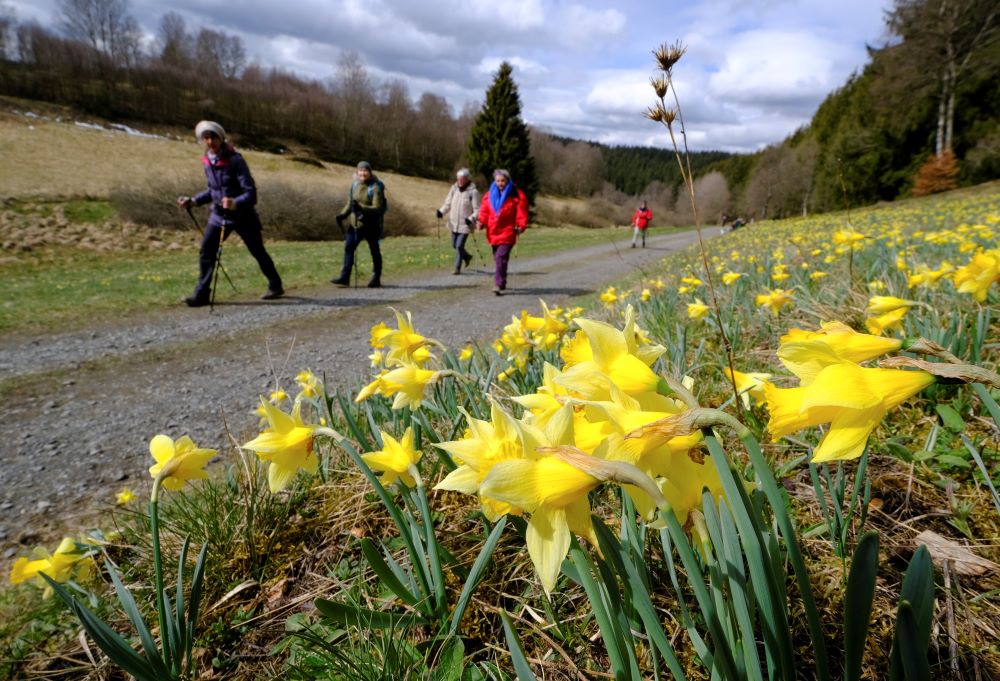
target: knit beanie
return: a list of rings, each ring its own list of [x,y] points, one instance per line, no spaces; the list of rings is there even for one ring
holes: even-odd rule
[[[200,140],[204,134],[208,132],[213,133],[220,138],[220,140],[225,141],[226,137],[225,131],[221,125],[213,121],[202,120],[198,123],[195,129],[196,139]]]
[[[372,168],[369,162],[365,161],[362,161],[358,163],[357,168],[358,170],[365,169],[369,170],[371,172]]]

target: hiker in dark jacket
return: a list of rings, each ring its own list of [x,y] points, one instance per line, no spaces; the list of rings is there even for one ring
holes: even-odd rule
[[[342,230],[344,219],[353,216],[352,221],[345,233],[344,258],[342,269],[338,277],[331,279],[331,283],[341,286],[349,286],[356,250],[362,239],[368,243],[373,263],[373,275],[367,286],[371,288],[377,288],[381,286],[382,259],[379,242],[383,235],[383,214],[385,210],[385,198],[382,184],[372,172],[371,165],[365,161],[358,163],[356,179],[352,184],[345,206],[335,219]]]
[[[256,187],[245,160],[226,140],[224,128],[212,121],[200,121],[195,128],[196,138],[204,144],[205,154],[201,157],[208,188],[192,197],[179,197],[178,204],[183,208],[212,202],[211,213],[204,231],[199,256],[200,274],[194,293],[183,301],[188,305],[196,308],[210,303],[213,275],[222,241],[234,230],[239,235],[258,264],[268,283],[268,288],[262,299],[268,300],[281,297],[284,292],[281,279],[271,258],[264,248],[261,223],[254,206],[257,201]]]
[[[471,229],[470,225],[466,224],[467,219],[476,215],[480,206],[480,196],[475,184],[470,181],[470,170],[463,168],[456,173],[456,181],[451,187],[443,204],[436,212],[438,220],[447,215],[447,222],[452,238],[452,246],[456,252],[453,274],[460,274],[463,261],[467,267],[471,261],[473,256],[465,249],[466,240],[470,237]]]

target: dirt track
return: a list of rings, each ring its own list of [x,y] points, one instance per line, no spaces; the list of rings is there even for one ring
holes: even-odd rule
[[[83,331],[37,337],[11,336],[0,338],[0,381],[8,387],[0,427],[0,558],[8,560],[56,530],[82,528],[95,509],[112,502],[114,491],[127,485],[138,491],[147,487],[148,440],[160,431],[175,438],[188,433],[201,446],[222,448],[225,444],[223,413],[234,435],[250,434],[257,420],[251,413],[259,394],[273,390],[277,381],[288,390],[295,388],[291,379],[302,367],[326,376],[330,386],[357,385],[368,375],[368,330],[379,321],[392,321],[386,305],[411,311],[418,330],[453,347],[473,339],[492,339],[521,308],[537,311],[539,297],[554,305],[599,290],[634,269],[652,267],[657,260],[694,242],[694,232],[653,236],[646,249],[633,249],[619,231],[616,242],[529,259],[513,258],[507,295],[497,298],[490,293],[492,268],[477,260],[462,276],[434,272],[399,280],[392,276],[390,261],[383,289],[343,289],[291,290],[282,301],[233,300],[223,296],[214,310],[177,308]]]

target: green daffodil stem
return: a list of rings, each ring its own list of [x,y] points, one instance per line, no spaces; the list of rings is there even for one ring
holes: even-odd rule
[[[154,480],[149,506],[150,527],[153,556],[156,603],[161,642],[161,658],[167,665],[172,658],[170,636],[166,623],[162,564],[158,516],[158,494],[163,481],[174,470],[168,463]]]
[[[411,465],[408,471],[416,482],[416,493],[424,525],[426,547],[434,588],[435,611],[446,618],[445,605],[445,582],[441,566],[437,541],[434,531],[434,527],[425,488],[416,467]]]

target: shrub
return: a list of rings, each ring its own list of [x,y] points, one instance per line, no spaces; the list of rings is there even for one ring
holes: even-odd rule
[[[912,196],[924,196],[950,190],[957,187],[956,177],[958,173],[957,159],[951,150],[945,150],[942,154],[932,156],[923,163],[916,174],[912,192]]]
[[[343,238],[336,224],[336,215],[344,204],[344,195],[335,193],[303,191],[295,185],[280,181],[269,180],[266,184],[258,185],[258,211],[267,237],[286,240],[307,241],[338,240]],[[150,227],[181,229],[190,229],[190,218],[176,206],[176,197],[191,194],[193,187],[189,176],[174,175],[159,178],[154,182],[137,182],[113,191],[109,199],[122,220]],[[399,202],[393,202],[390,194],[390,210],[386,217],[386,234],[390,236],[420,234],[427,227],[414,218],[409,208]],[[199,224],[202,228],[208,218],[205,207],[193,209]]]

